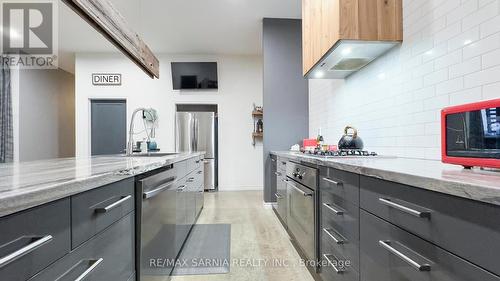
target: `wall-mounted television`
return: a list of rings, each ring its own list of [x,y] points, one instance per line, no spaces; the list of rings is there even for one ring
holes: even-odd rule
[[[217,62],[172,62],[171,65],[173,88],[174,90],[191,89],[218,89]]]

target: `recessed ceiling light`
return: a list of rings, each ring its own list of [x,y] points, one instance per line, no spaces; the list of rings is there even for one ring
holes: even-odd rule
[[[344,48],[342,51],[342,55],[347,55],[351,53],[352,51],[352,49],[348,47]]]
[[[314,77],[316,78],[320,78],[324,77],[324,73],[325,75],[324,71],[318,70],[317,72],[316,70]]]
[[[431,55],[434,53],[432,52],[434,51],[430,50],[424,53],[427,55]]]
[[[381,73],[377,75],[378,79],[383,80],[385,80],[386,76],[386,74],[385,73]]]

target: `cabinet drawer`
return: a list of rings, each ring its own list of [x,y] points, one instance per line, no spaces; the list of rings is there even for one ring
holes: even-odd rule
[[[193,178],[193,187],[194,185],[197,189],[198,188],[203,185],[204,177],[204,173],[203,175],[204,169],[203,165],[199,165],[196,170],[193,171],[190,175],[191,178]]]
[[[346,267],[346,271],[355,271],[359,272],[359,240],[355,240],[353,241],[346,238],[332,229],[322,228],[320,235],[321,239],[320,252],[321,256],[325,255],[332,255],[336,257],[342,261],[348,262]]]
[[[11,281],[26,280],[70,251],[70,200],[67,198],[4,217],[0,219],[0,258],[3,262],[0,266],[0,280],[7,280]]]
[[[177,178],[180,179],[186,176],[188,172],[187,164],[188,164],[187,160],[183,160],[185,161],[178,162],[173,164],[174,171]]]
[[[322,254],[320,258],[321,263],[320,274],[322,280],[327,281],[333,280],[338,281],[359,281],[360,279],[358,271],[355,270],[348,264],[349,260],[330,254]],[[370,281],[376,281],[374,279]]]
[[[407,186],[400,184],[362,176],[361,181],[361,207],[366,210],[408,231],[500,276],[500,240],[500,225],[498,221],[500,214],[500,207],[492,205]]]
[[[335,196],[330,197],[323,192],[321,203],[321,227],[329,229],[330,228],[335,230],[350,241],[359,241],[359,207],[346,202]]]
[[[359,175],[331,168],[321,167],[320,170],[320,181],[319,183],[321,192],[327,192],[331,194],[335,195],[352,204],[359,206]]]
[[[361,212],[361,253],[361,280],[368,281],[378,280],[391,281],[413,280],[426,281],[499,281],[498,277],[428,242],[362,210]]]
[[[130,178],[85,192],[71,197],[72,237],[72,248],[75,248],[130,212],[134,209],[135,200],[134,199],[134,179]]]
[[[134,212],[126,216],[101,233],[79,247],[66,256],[33,277],[30,281],[45,281],[50,280],[67,281],[80,280],[77,278],[87,274],[82,280],[89,281],[105,281],[116,280],[114,281],[127,280],[134,272],[134,257],[135,253],[134,240]]]
[[[187,160],[187,171],[188,173],[196,169],[200,166],[201,162],[202,161],[198,158],[200,157],[195,157]]]

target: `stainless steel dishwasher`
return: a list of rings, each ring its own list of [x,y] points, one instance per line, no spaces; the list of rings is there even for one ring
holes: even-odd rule
[[[158,276],[170,276],[173,269],[178,252],[175,247],[176,217],[177,176],[175,167],[171,166],[163,171],[137,181],[137,198],[142,198],[142,207],[138,209],[138,223],[140,227],[137,234],[138,242],[135,249],[140,252],[138,264],[138,274],[141,281],[152,280]]]

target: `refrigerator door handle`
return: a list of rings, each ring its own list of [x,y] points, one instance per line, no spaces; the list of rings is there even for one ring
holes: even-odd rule
[[[195,150],[195,116],[194,114],[190,114],[191,116],[190,121],[191,139],[190,148],[190,152],[194,152]]]
[[[199,132],[199,121],[197,115],[194,120],[195,120],[195,151],[198,151]]]

